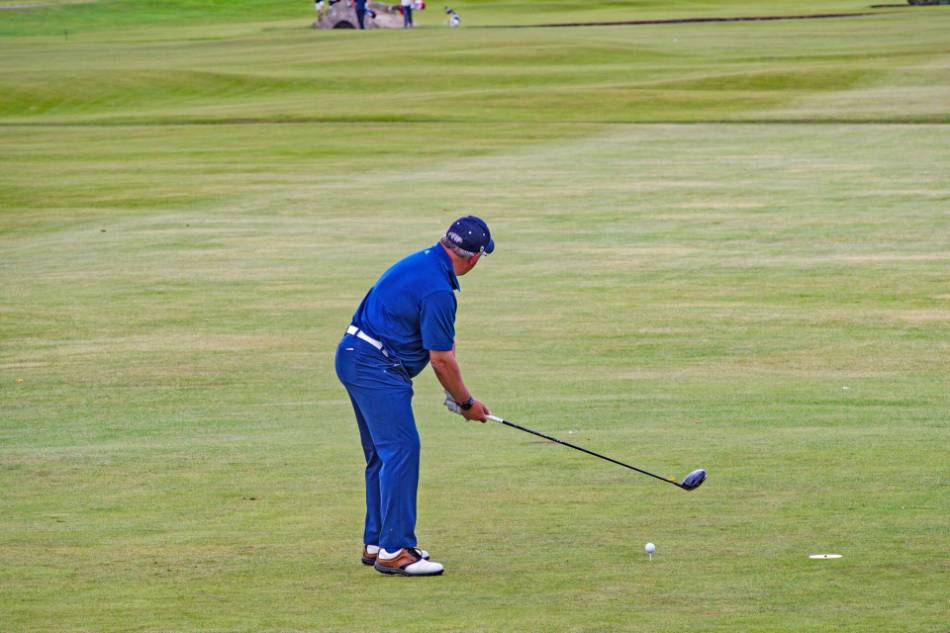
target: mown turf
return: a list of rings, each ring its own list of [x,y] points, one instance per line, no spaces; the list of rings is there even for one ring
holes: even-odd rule
[[[141,31],[150,39],[118,40],[107,33],[63,38],[9,38],[0,42],[9,69],[0,79],[0,122],[189,123],[265,121],[502,122],[626,122],[757,121],[762,120],[947,122],[946,11],[803,22],[669,25],[660,26],[509,30],[443,29],[365,33],[317,32],[297,27],[271,31],[264,25],[244,26],[236,36],[228,24],[183,32],[179,29]],[[171,36],[199,36],[206,38],[186,43]],[[828,104],[813,98],[821,96],[842,100]]]
[[[123,2],[84,8],[103,27],[68,40],[24,33],[0,40],[7,69],[0,80],[0,631],[943,631],[948,614],[945,597],[948,500],[944,478],[950,395],[950,223],[946,9],[835,21],[608,28],[329,33],[297,28],[274,2],[275,21],[237,19],[231,8],[164,3],[132,25]],[[429,371],[417,379],[416,410],[424,448],[418,536],[448,573],[422,582],[384,578],[356,562],[361,526],[361,456],[350,411],[332,371],[332,351],[362,293],[394,258],[433,242],[444,225],[463,210],[480,212],[492,224],[499,250],[462,281],[458,329],[461,361],[472,389],[500,415],[667,475],[708,467],[710,481],[688,494],[504,427],[465,424],[439,410],[440,391]],[[669,8],[628,2],[599,8],[601,16],[682,15],[684,11],[762,11],[756,4],[682,3]],[[487,3],[469,10],[515,21],[534,18],[536,5]],[[811,561],[808,553],[841,552],[839,561]],[[776,13],[806,8],[795,2],[769,6]],[[652,563],[641,552],[647,540],[659,546]],[[177,9],[201,18],[176,25]]]
[[[122,28],[142,34],[155,31],[157,27],[180,28],[194,26],[204,29],[211,25],[228,23],[231,27],[268,20],[312,20],[315,16],[313,2],[287,2],[280,0],[91,0],[0,0],[0,16],[0,35],[47,35],[62,36],[100,33]],[[519,26],[543,24],[567,24],[588,21],[616,21],[642,19],[677,19],[699,17],[791,16],[833,13],[894,12],[895,8],[869,9],[868,5],[848,0],[785,0],[780,3],[750,3],[746,0],[688,1],[665,2],[657,0],[617,0],[593,4],[562,0],[537,0],[526,2],[506,0],[465,0],[449,3],[462,17],[464,27]],[[425,11],[416,11],[414,21],[418,27],[439,27],[447,25],[443,4],[431,4]],[[914,11],[925,11],[930,9],[917,7]]]

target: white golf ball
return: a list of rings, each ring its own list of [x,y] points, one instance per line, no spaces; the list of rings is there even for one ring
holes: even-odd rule
[[[649,554],[651,554],[655,552],[656,548],[656,546],[652,543],[647,543],[645,546],[645,552]]]

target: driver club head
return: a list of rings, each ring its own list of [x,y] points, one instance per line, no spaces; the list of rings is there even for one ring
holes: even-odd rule
[[[698,469],[689,473],[684,479],[680,486],[682,489],[689,491],[696,489],[706,480],[706,471],[703,469]]]

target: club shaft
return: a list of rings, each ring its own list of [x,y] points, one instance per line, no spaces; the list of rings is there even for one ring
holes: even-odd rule
[[[522,426],[507,420],[494,416],[488,416],[488,419],[551,441],[599,458],[651,477],[672,485],[682,488],[679,483],[609,457],[579,446]]]

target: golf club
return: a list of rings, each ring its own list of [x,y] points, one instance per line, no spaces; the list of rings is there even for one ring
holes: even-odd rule
[[[487,419],[543,438],[627,468],[670,484],[687,491],[695,490],[706,480],[706,470],[698,469],[691,472],[684,478],[682,483],[649,472],[576,445],[522,426],[496,416],[488,415]]]

